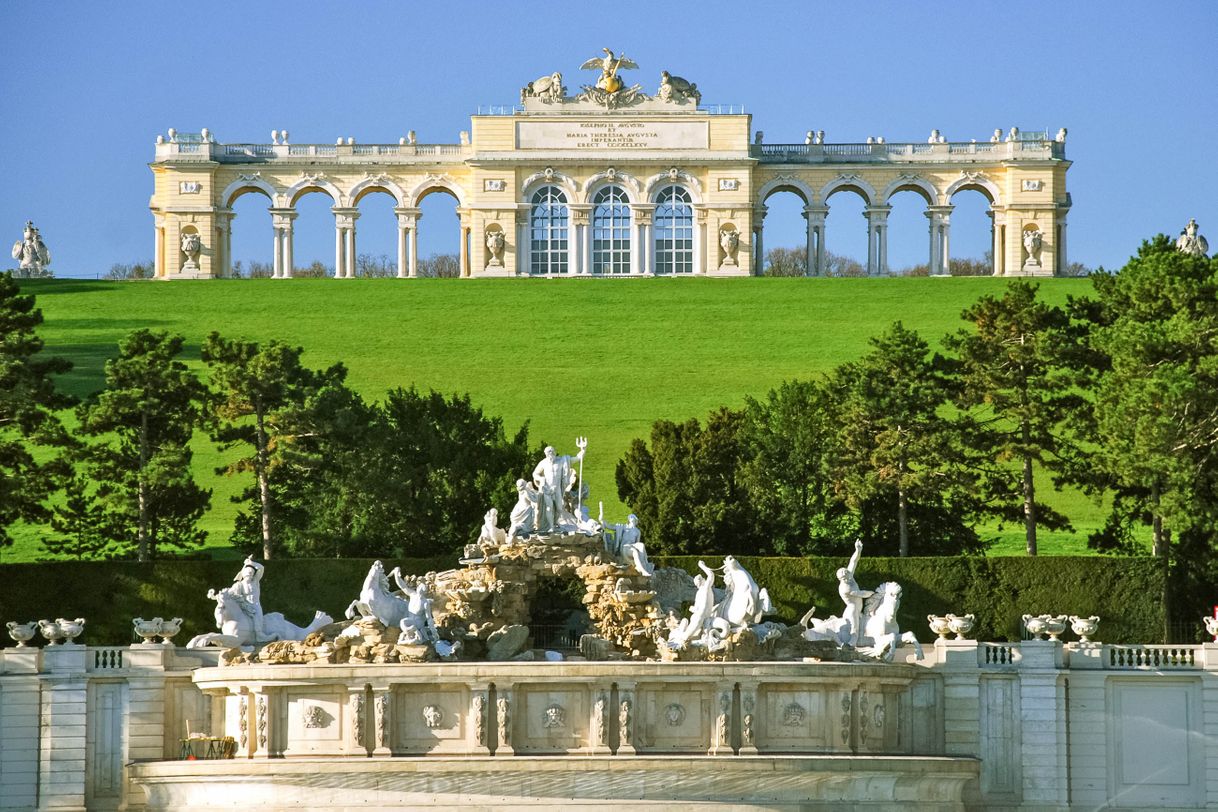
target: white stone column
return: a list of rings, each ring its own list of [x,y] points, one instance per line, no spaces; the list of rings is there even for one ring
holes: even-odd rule
[[[272,278],[281,278],[283,269],[283,246],[282,232],[278,224],[273,222],[273,244],[272,267]]]
[[[867,270],[869,276],[876,276],[888,274],[886,237],[887,227],[887,219],[891,210],[891,206],[873,206],[865,209],[864,214],[868,222],[868,257]]]
[[[930,244],[929,273],[933,276],[939,276],[950,275],[950,262],[949,239],[950,215],[954,207],[950,206],[929,206],[924,214],[928,218],[929,224]]]
[[[755,257],[752,272],[753,276],[760,276],[764,274],[764,261],[765,257],[763,239],[763,227],[757,224],[754,228],[754,253]]]
[[[569,274],[585,274],[590,272],[591,258],[591,234],[590,219],[592,207],[590,204],[570,204],[569,209],[570,220],[572,231],[572,236],[569,242],[571,254],[569,261]]]
[[[164,217],[160,215],[154,215],[154,277],[159,278],[164,276],[166,272],[165,264],[164,235]]]
[[[409,267],[408,274],[410,278],[417,278],[418,274],[417,264],[418,260],[418,253],[417,248],[419,227],[418,222],[422,216],[421,212],[417,212],[414,216],[415,223],[410,233],[409,250]]]
[[[515,274],[519,276],[527,274],[528,270],[529,256],[528,258],[529,246],[528,224],[526,220],[517,220],[516,226]]]
[[[815,247],[815,231],[814,220],[809,210],[806,206],[803,213],[806,224],[806,234],[805,275],[810,276],[818,275],[816,262],[817,258]]]
[[[353,278],[355,274],[356,243],[355,224],[360,214],[358,208],[342,207],[332,207],[336,224],[336,257],[335,278]]]
[[[417,209],[395,207],[394,211],[397,218],[398,235],[397,248],[397,278],[406,278],[415,276],[414,252],[412,248],[418,213]]]
[[[1057,220],[1057,243],[1055,275],[1060,277],[1066,272],[1068,265],[1068,261],[1066,249],[1067,231],[1067,225],[1065,214],[1061,213]]]
[[[693,274],[706,274],[707,267],[707,235],[708,227],[706,210],[695,206],[695,234],[693,252]]]
[[[335,260],[335,278],[341,278],[345,275],[344,264],[344,256],[345,252],[344,247],[344,229],[340,222],[336,213],[336,227],[335,231],[336,237]]]
[[[276,253],[274,265],[275,269],[274,276],[278,278],[292,278],[294,269],[293,242],[293,222],[297,215],[296,209],[288,208],[271,209],[272,221],[276,236]]]

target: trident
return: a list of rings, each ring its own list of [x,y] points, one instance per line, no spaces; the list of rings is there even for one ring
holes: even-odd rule
[[[584,454],[587,446],[587,437],[577,437],[576,442],[576,446],[580,450],[579,457],[579,475],[577,495],[577,508],[576,515],[577,521],[582,522],[582,502],[583,480],[582,471]]]

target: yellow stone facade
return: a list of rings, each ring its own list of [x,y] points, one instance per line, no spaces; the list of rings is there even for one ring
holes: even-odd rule
[[[753,275],[764,255],[764,215],[769,195],[788,190],[803,198],[810,275],[825,272],[824,242],[830,195],[849,191],[863,197],[868,225],[868,273],[887,275],[887,221],[892,194],[912,190],[925,199],[930,273],[949,276],[952,196],[967,189],[981,192],[990,203],[995,275],[1053,275],[1066,267],[1066,220],[1071,200],[1066,188],[1065,134],[996,132],[988,142],[948,142],[935,132],[926,143],[823,143],[823,135],[809,133],[805,143],[767,144],[743,109],[700,105],[695,85],[689,97],[665,88],[650,98],[637,85],[609,94],[590,86],[576,98],[555,90],[547,97],[533,93],[544,78],[522,90],[522,104],[474,116],[458,144],[416,144],[412,135],[396,144],[295,144],[277,133],[273,143],[218,143],[209,132],[159,136],[153,163],[156,276],[163,279],[220,277],[230,274],[232,203],[244,193],[266,196],[274,225],[274,276],[292,276],[295,207],[302,194],[321,191],[330,197],[335,218],[335,276],[353,277],[360,199],[375,192],[393,196],[398,224],[397,275],[408,279],[417,273],[415,241],[421,199],[440,190],[458,199],[461,276]],[[614,107],[615,94],[630,101]]]

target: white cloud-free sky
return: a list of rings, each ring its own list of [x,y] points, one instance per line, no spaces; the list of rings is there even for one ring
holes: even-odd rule
[[[153,237],[149,203],[154,138],[170,127],[189,133],[208,126],[220,142],[268,142],[271,129],[289,129],[293,143],[332,143],[340,134],[364,143],[392,143],[413,128],[422,142],[454,142],[479,105],[514,103],[524,82],[559,69],[572,89],[585,80],[577,66],[605,46],[630,55],[641,67],[628,77],[653,91],[661,69],[697,82],[706,103],[744,104],[769,143],[801,142],[807,129],[824,129],[830,142],[857,142],[881,134],[889,141],[924,141],[933,127],[952,140],[987,140],[993,128],[1069,129],[1070,259],[1114,268],[1154,232],[1178,233],[1190,216],[1218,238],[1218,126],[1218,2],[913,2],[823,3],[797,2],[427,3],[387,2],[47,3],[6,0],[0,7],[6,50],[0,74],[1,239],[17,240],[26,218],[40,226],[61,276],[95,276],[113,264],[152,257]],[[891,219],[890,263],[897,268],[926,260],[926,223],[916,196],[900,196]],[[296,264],[333,261],[333,222],[323,195],[308,195],[296,227]],[[269,261],[271,224],[261,197],[245,196],[238,202],[234,257]],[[981,197],[961,194],[953,221],[952,256],[979,258],[988,246],[988,222]],[[834,198],[827,233],[829,250],[858,256],[866,251],[861,204],[842,194]],[[394,227],[388,197],[373,195],[361,204],[359,252],[394,254]],[[454,203],[438,194],[425,200],[419,254],[456,250]],[[804,226],[793,195],[771,198],[765,244],[801,246]]]

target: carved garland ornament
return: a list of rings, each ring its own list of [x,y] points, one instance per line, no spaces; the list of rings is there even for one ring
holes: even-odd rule
[[[752,694],[746,694],[742,699],[742,741],[744,745],[750,746],[754,746],[754,732],[753,728],[754,716],[753,714],[755,705]]]
[[[632,701],[628,698],[623,698],[620,703],[619,712],[619,738],[622,745],[632,745]]]
[[[476,743],[481,746],[486,746],[487,742],[486,717],[486,696],[479,694],[473,698],[473,723]]]
[[[382,748],[386,747],[386,735],[388,724],[389,696],[385,693],[378,693],[375,698],[374,702],[375,712],[374,716],[377,747]]]
[[[260,695],[257,700],[257,717],[258,743],[260,748],[265,749],[267,745],[267,704],[266,697]]]
[[[247,698],[243,696],[238,703],[238,721],[240,746],[244,750],[248,742],[248,722],[247,717],[248,713]]]
[[[350,700],[350,704],[352,720],[352,736],[357,746],[362,746],[364,738],[364,697],[362,693],[352,694]]]
[[[843,744],[849,744],[853,701],[851,696],[848,694],[842,697],[841,704],[842,709],[841,720],[841,739]]]
[[[497,723],[499,731],[500,740],[505,747],[511,744],[511,731],[510,700],[505,696],[499,696],[497,699]]]

